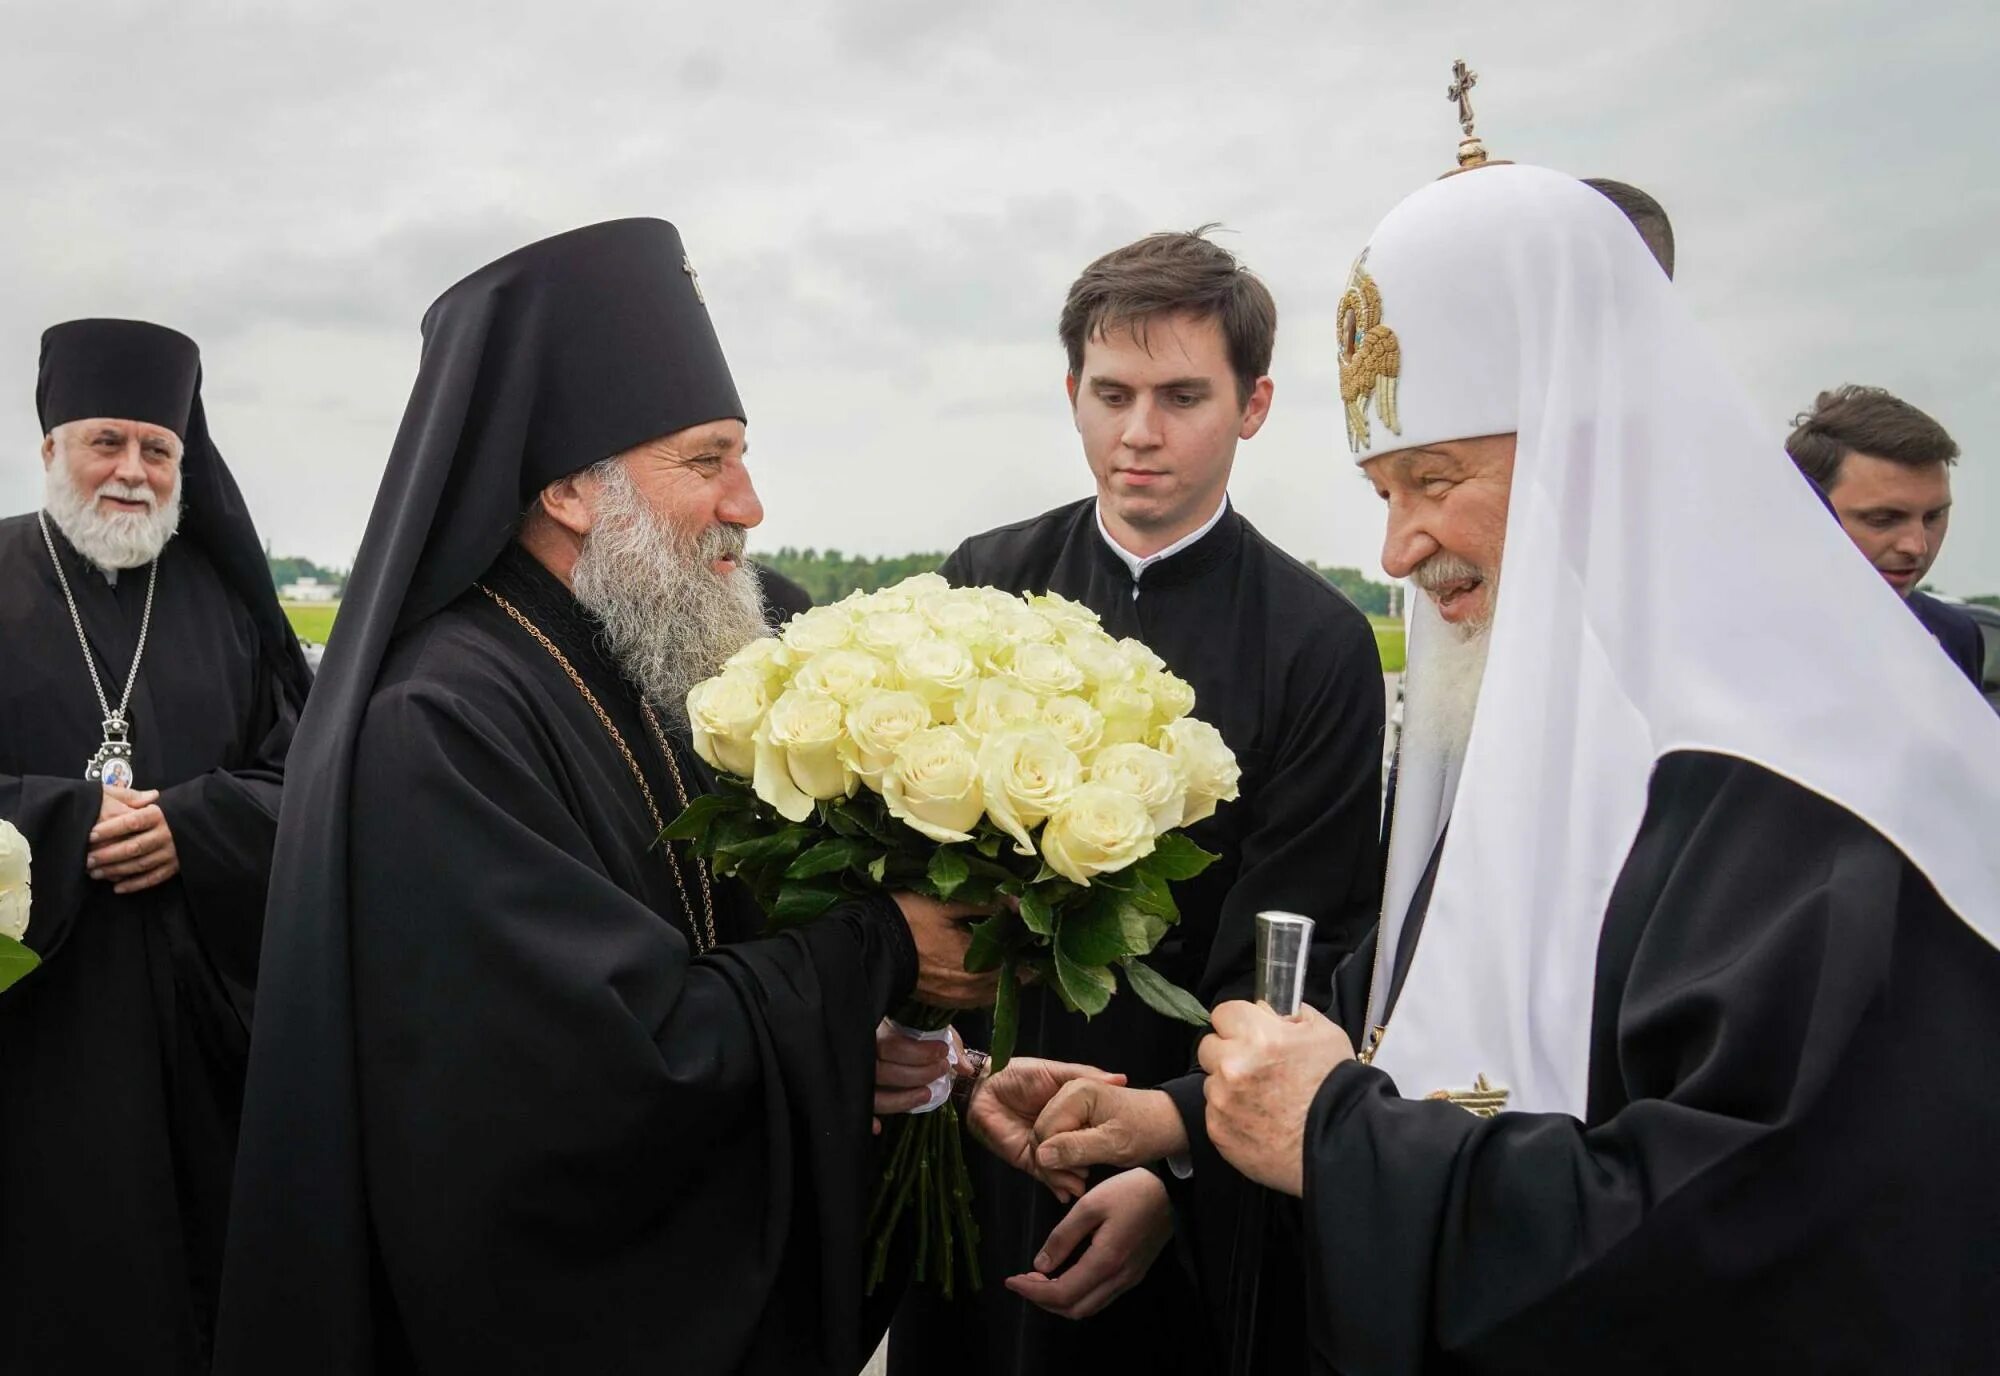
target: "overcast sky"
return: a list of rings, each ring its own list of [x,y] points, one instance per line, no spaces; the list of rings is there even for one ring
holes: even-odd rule
[[[203,347],[212,428],[276,550],[343,564],[352,558],[416,367],[421,313],[456,278],[530,239],[608,217],[657,214],[682,227],[751,416],[754,469],[769,515],[752,549],[791,543],[881,554],[933,548],[1085,493],[1088,480],[1063,399],[1055,321],[1068,281],[1093,256],[1149,231],[1223,221],[1229,246],[1269,282],[1281,307],[1272,422],[1240,452],[1233,494],[1245,514],[1296,555],[1378,571],[1379,508],[1348,462],[1337,398],[1332,311],[1353,254],[1389,207],[1449,165],[1458,136],[1444,91],[1454,56],[1477,69],[1480,130],[1494,155],[1642,184],[1666,204],[1678,228],[1680,285],[1769,422],[1773,446],[1818,389],[1844,380],[1884,384],[1938,416],[1964,448],[1952,535],[1933,580],[1955,593],[2000,592],[2000,254],[1998,7],[1989,3],[1293,4],[728,3],[110,3],[15,3],[0,93],[0,425],[19,457],[0,469],[0,512],[39,505],[33,382],[40,329],[75,315],[144,316],[188,331]]]

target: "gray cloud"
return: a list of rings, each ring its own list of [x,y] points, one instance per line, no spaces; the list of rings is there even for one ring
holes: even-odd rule
[[[1955,591],[2000,591],[2000,401],[1990,307],[2000,296],[1991,226],[2000,221],[1985,99],[2000,20],[1986,3],[1691,3],[1646,8],[1568,3],[1216,7],[1189,1],[956,7],[900,0],[808,7],[755,2],[644,8],[612,0],[458,7],[296,0],[250,7],[211,0],[83,0],[16,19],[0,112],[10,151],[1,169],[0,432],[16,435],[18,462],[0,468],[0,511],[37,500],[31,396],[36,336],[51,321],[87,313],[145,314],[202,340],[217,428],[275,545],[344,562],[358,540],[415,365],[420,313],[453,280],[520,243],[602,217],[660,213],[682,226],[746,395],[769,517],[760,541],[885,552],[934,546],[1079,494],[1087,481],[1062,399],[1055,316],[1072,275],[1095,254],[1149,231],[1218,220],[1281,303],[1277,410],[1238,466],[1238,503],[1299,555],[1373,568],[1380,513],[1345,464],[1333,391],[1331,305],[1352,254],[1384,211],[1447,163],[1456,135],[1443,87],[1454,55],[1474,63],[1483,133],[1505,155],[1644,185],[1674,214],[1685,292],[1772,430],[1834,381],[1876,381],[1932,409],[1962,441],[1958,514],[1938,579]]]

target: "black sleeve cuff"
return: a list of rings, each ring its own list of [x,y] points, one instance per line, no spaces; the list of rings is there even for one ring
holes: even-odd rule
[[[868,957],[866,966],[873,979],[874,1002],[880,1016],[886,1016],[909,999],[917,980],[918,958],[914,939],[899,907],[887,892],[877,892],[844,904],[839,914],[854,924]]]

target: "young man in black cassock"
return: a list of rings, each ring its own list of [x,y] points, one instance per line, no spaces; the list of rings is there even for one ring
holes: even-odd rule
[[[1384,695],[1378,651],[1367,619],[1323,578],[1276,547],[1232,507],[1226,493],[1237,444],[1258,432],[1271,406],[1276,306],[1263,284],[1199,232],[1154,235],[1099,258],[1072,285],[1061,319],[1070,403],[1097,495],[965,541],[941,570],[953,583],[1059,594],[1089,606],[1113,635],[1139,637],[1195,688],[1197,711],[1218,727],[1243,768],[1238,797],[1190,833],[1222,860],[1177,893],[1182,919],[1157,950],[1155,967],[1209,1004],[1251,992],[1255,913],[1276,908],[1315,918],[1312,985],[1323,993],[1333,965],[1373,923],[1379,892],[1379,807]],[[1251,1316],[1244,1288],[1257,1276],[1245,1198],[1222,1173],[1179,1187],[1180,1218],[1169,1208],[1168,1176],[1137,1169],[1099,1179],[1068,1211],[1047,1191],[980,1153],[975,1165],[985,1291],[951,1303],[920,1289],[905,1297],[890,1343],[892,1372],[1220,1372],[1233,1315]],[[1120,999],[1088,1022],[1033,988],[1023,993],[1019,1053],[1098,1065],[1149,1086],[1184,1074],[1194,1039],[1135,1000]]]
[[[1303,1202],[1315,1372],[1986,1372],[2000,1349],[2000,1194],[1992,1187],[2000,1108],[1983,1071],[2000,1033],[2000,724],[1819,510],[1665,280],[1609,204],[1567,176],[1476,164],[1415,194],[1384,220],[1355,264],[1341,307],[1341,369],[1354,457],[1388,507],[1384,568],[1418,583],[1402,761],[1380,929],[1337,974],[1334,1019],[1237,1002],[1219,1007],[1203,1048],[1205,1106],[1085,1082],[1063,1088],[1038,1117],[1041,1169],[1191,1149],[1196,1175],[1233,1168]]]
[[[228,1374],[489,1371],[847,1374],[861,1367],[862,1205],[872,1178],[870,1098],[876,1023],[912,990],[945,1007],[990,1002],[992,980],[963,972],[968,932],[950,909],[905,895],[875,897],[768,940],[748,895],[658,833],[710,781],[685,732],[685,694],[763,630],[762,602],[742,549],[762,510],[745,467],[745,415],[677,231],[639,218],[597,225],[537,243],[488,265],[448,290],[428,312],[420,372],[293,759],[296,784],[278,839],[263,999],[251,1064],[218,1337],[217,1369]]]
[[[140,321],[89,319],[54,326],[43,337],[37,396],[46,487],[44,510],[0,521],[0,641],[7,659],[0,722],[0,812],[31,844],[35,883],[28,941],[43,964],[0,999],[0,1270],[6,1277],[8,1322],[0,1326],[0,1370],[198,1372],[207,1366],[266,889],[287,748],[308,687],[306,664],[278,605],[252,519],[205,426],[197,345],[176,331]]]

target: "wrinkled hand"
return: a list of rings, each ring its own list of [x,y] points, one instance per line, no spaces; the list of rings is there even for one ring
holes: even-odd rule
[[[179,872],[178,857],[172,832],[157,802],[158,790],[141,791],[106,786],[98,823],[90,831],[86,867],[89,878],[112,883],[116,894],[131,894],[163,883]]]
[[[910,930],[917,949],[919,969],[914,994],[919,1001],[937,1008],[977,1008],[992,1005],[997,987],[998,971],[975,974],[963,969],[971,938],[971,919],[985,917],[986,911],[966,904],[949,904],[908,892],[897,892],[892,895]]]
[[[1242,1174],[1270,1188],[1294,1196],[1302,1196],[1303,1136],[1312,1101],[1328,1073],[1356,1054],[1343,1029],[1309,1006],[1287,1019],[1265,1005],[1233,1001],[1212,1011],[1213,1033],[1202,1040],[1198,1058],[1205,1072],[1206,1128],[1214,1147]]]
[[[1046,1310],[1068,1319],[1083,1319],[1095,1314],[1142,1279],[1172,1236],[1173,1221],[1165,1185],[1148,1169],[1131,1169],[1105,1180],[1086,1192],[1052,1231],[1035,1259],[1033,1271],[1006,1278],[1007,1289]],[[1054,1274],[1087,1239],[1087,1247],[1060,1275]]]
[[[875,1036],[876,1057],[875,1088],[873,1100],[874,1132],[880,1134],[882,1116],[909,1113],[929,1100],[930,1086],[950,1070],[949,1052],[959,1042],[954,1030],[952,1043],[917,1039],[900,1032],[887,1018],[878,1025]]]
[[[1064,1086],[1040,1114],[1033,1129],[1040,1144],[1035,1158],[1043,1171],[1083,1170],[1094,1165],[1135,1166],[1187,1152],[1186,1132],[1172,1100],[1164,1091],[1131,1089],[1081,1079]]]
[[[1090,1066],[1017,1056],[1001,1071],[981,1082],[967,1108],[966,1122],[975,1139],[1006,1163],[1042,1181],[1065,1203],[1083,1194],[1087,1180],[1083,1170],[1044,1170],[1036,1161],[1035,1119],[1065,1084],[1078,1081],[1123,1086],[1126,1077]]]

